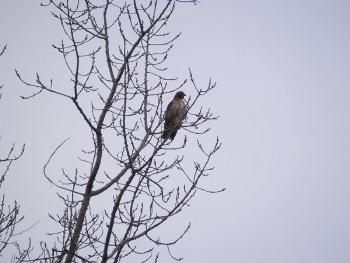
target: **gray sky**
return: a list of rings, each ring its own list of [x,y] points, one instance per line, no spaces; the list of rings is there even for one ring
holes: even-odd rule
[[[176,44],[170,60],[170,70],[181,76],[191,67],[198,82],[205,86],[209,76],[218,81],[218,87],[205,102],[222,117],[212,127],[225,143],[215,158],[216,171],[204,183],[213,188],[228,187],[227,191],[217,195],[199,194],[190,209],[179,219],[179,223],[191,221],[193,226],[189,234],[173,249],[175,254],[185,257],[185,262],[294,263],[343,263],[350,261],[350,86],[350,1],[296,0],[258,0],[214,1],[202,0],[199,5],[179,7],[169,28],[184,33]],[[48,79],[52,76],[60,86],[64,84],[59,77],[66,72],[63,63],[50,44],[61,40],[59,25],[50,16],[49,11],[33,1],[12,0],[1,3],[0,16],[0,45],[8,44],[7,52],[0,60],[0,83],[5,85],[3,98],[0,102],[0,117],[1,153],[13,142],[28,144],[26,153],[12,168],[3,189],[10,200],[17,199],[21,205],[27,224],[40,220],[36,228],[28,233],[35,239],[50,231],[51,224],[46,213],[54,212],[57,204],[56,189],[43,179],[42,167],[55,146],[64,138],[72,137],[66,155],[60,157],[61,162],[69,161],[87,138],[77,133],[85,124],[72,114],[73,107],[63,100],[50,95],[42,96],[31,101],[21,101],[18,95],[31,93],[15,77],[14,68],[18,68],[27,79],[39,72]]]

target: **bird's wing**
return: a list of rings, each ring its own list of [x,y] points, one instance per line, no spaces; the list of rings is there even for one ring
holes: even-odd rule
[[[173,111],[172,107],[174,103],[173,99],[168,105],[166,109],[164,118],[165,120],[165,125],[168,126],[173,116]]]

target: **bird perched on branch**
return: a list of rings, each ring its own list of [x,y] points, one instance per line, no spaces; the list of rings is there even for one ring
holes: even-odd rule
[[[185,103],[184,98],[186,95],[183,91],[178,91],[175,95],[173,99],[168,105],[165,112],[165,119],[164,128],[162,136],[163,139],[171,138],[169,139],[173,140],[176,135],[177,131],[181,128],[183,120],[186,118],[187,110],[186,104]]]

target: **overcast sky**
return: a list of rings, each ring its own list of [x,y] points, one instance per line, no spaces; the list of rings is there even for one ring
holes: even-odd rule
[[[214,188],[226,187],[227,191],[217,195],[198,194],[191,206],[179,220],[192,223],[192,230],[174,249],[174,254],[185,257],[184,262],[295,263],[350,263],[350,29],[350,0],[220,0],[216,1],[202,0],[198,6],[183,6],[178,8],[169,27],[175,32],[182,31],[182,37],[176,44],[170,60],[170,70],[181,76],[190,65],[198,82],[204,85],[210,76],[219,83],[216,90],[204,102],[222,117],[212,127],[223,141],[223,148],[215,158],[216,169],[205,183]],[[23,237],[42,238],[42,234],[51,231],[47,212],[54,212],[57,203],[56,190],[43,177],[42,168],[50,153],[63,138],[71,137],[70,149],[79,148],[84,139],[77,132],[84,123],[75,121],[79,116],[72,117],[73,107],[60,99],[50,95],[23,102],[18,96],[32,93],[15,78],[14,68],[19,69],[27,79],[39,71],[44,77],[58,79],[65,70],[61,59],[51,47],[52,43],[60,41],[60,27],[46,8],[41,8],[38,1],[1,1],[0,14],[0,45],[8,44],[7,54],[0,58],[0,83],[5,85],[0,103],[0,117],[1,153],[10,146],[10,142],[26,143],[27,149],[24,156],[13,166],[1,191],[6,193],[9,200],[16,199],[20,203],[28,225],[39,220],[38,225]]]

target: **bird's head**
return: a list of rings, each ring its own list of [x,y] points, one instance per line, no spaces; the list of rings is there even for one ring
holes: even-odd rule
[[[177,99],[185,99],[183,98],[187,95],[182,91],[179,91],[175,94],[174,98]]]

